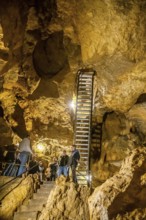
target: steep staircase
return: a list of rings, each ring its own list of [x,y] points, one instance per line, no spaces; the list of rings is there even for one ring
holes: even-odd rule
[[[99,160],[101,152],[102,134],[102,123],[97,123],[97,122],[94,118],[93,116],[92,125],[92,131],[91,146],[91,156],[92,158],[97,160],[97,157]]]
[[[74,143],[79,151],[80,151],[80,157],[81,155],[80,161],[77,172],[77,177],[79,185],[80,184],[89,185],[90,183],[90,153],[91,137],[92,115],[93,95],[93,83],[95,71],[88,69],[82,69],[78,71],[77,78],[77,96],[76,109],[75,130]]]
[[[37,220],[42,210],[46,203],[50,193],[54,185],[54,183],[53,182],[49,182],[47,183],[43,183],[45,184],[41,185],[40,189],[37,190],[37,193],[34,193],[32,198],[27,205],[21,205],[17,212],[14,215],[14,216],[13,220]]]

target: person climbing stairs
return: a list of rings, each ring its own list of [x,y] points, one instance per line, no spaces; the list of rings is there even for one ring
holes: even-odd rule
[[[54,186],[54,182],[49,182],[47,183],[43,183],[45,184],[41,185],[40,189],[39,189],[36,191],[38,192],[33,194],[33,198],[29,201],[27,205],[21,205],[17,211],[17,212],[14,213],[14,217],[13,220],[37,220],[43,208],[46,204],[50,193]]]

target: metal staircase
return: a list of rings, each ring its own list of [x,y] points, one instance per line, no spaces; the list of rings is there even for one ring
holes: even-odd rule
[[[76,109],[75,130],[74,143],[79,151],[80,153],[80,162],[78,167],[77,174],[78,183],[80,184],[89,185],[91,180],[90,169],[90,154],[91,136],[92,128],[91,130],[92,122],[92,115],[93,95],[93,83],[95,71],[88,69],[82,69],[78,71],[77,78],[77,94]]]
[[[92,131],[91,146],[91,156],[93,160],[96,160],[100,158],[101,152],[102,136],[102,123],[97,123],[97,122],[94,118],[93,116],[92,125]]]

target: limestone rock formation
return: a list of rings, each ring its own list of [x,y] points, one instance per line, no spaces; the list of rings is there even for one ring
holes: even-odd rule
[[[145,219],[146,217],[146,209],[135,209],[134,211],[130,212],[128,212],[124,215],[117,215],[117,217],[113,219],[117,220],[121,220],[123,219],[127,220],[131,220],[136,218],[138,220]]]
[[[124,215],[122,219],[127,216],[134,215],[132,212],[135,213],[135,219],[137,214],[143,216],[145,212],[144,211],[146,202],[145,199],[145,190],[146,192],[145,184],[146,162],[146,149],[139,147],[131,152],[127,158],[123,162],[121,168],[119,172],[109,179],[99,187],[97,187],[89,199],[89,203],[90,219],[96,220],[99,219],[99,220],[104,219],[104,220],[109,219],[120,219],[120,215]],[[135,208],[143,208],[143,211],[136,211]],[[126,212],[131,212],[131,214],[126,214]]]
[[[6,186],[1,189],[0,190],[0,198],[1,202],[0,211],[0,218],[1,220],[5,220],[12,219],[12,217],[17,208],[24,202],[24,200],[28,199],[32,196],[35,182],[33,180],[31,176],[28,176],[28,177],[24,179],[20,178],[10,183]],[[13,178],[11,177],[0,177],[0,186],[9,181]]]
[[[19,143],[17,142],[30,132],[33,148],[36,152],[37,144],[42,143],[45,147],[47,156],[51,157],[59,155],[63,148],[68,149],[73,142],[74,124],[75,113],[69,106],[75,94],[76,88],[76,73],[79,68],[93,68],[96,72],[94,79],[94,98],[93,115],[96,119],[96,122],[102,123],[102,145],[101,154],[92,160],[92,170],[95,182],[95,187],[101,184],[107,179],[120,169],[122,160],[126,157],[129,151],[145,144],[145,138],[146,130],[145,126],[146,80],[146,53],[145,44],[146,22],[146,2],[142,0],[129,0],[128,2],[119,0],[96,0],[92,1],[80,0],[55,0],[19,1],[15,0],[9,1],[1,0],[0,9],[0,132],[0,146]]]
[[[62,220],[74,219],[79,220],[88,220],[89,216],[87,200],[90,193],[89,189],[86,187],[81,186],[77,186],[72,182],[67,181],[62,175],[61,177],[57,179],[56,185],[54,189],[50,194],[48,200],[47,204],[40,217],[39,220],[51,219]]]

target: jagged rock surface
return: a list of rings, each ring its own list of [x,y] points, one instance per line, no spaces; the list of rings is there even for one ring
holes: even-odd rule
[[[136,208],[145,208],[146,201],[145,196],[146,190],[145,186],[146,160],[146,148],[137,148],[131,152],[127,158],[123,162],[121,168],[119,172],[109,179],[99,187],[97,187],[89,199],[89,203],[90,219],[95,220],[100,219],[98,220],[105,219],[103,220],[115,218],[118,214],[122,214],[128,211],[132,211]]]
[[[141,0],[131,0],[127,2],[119,0],[109,1],[95,0],[91,5],[90,1],[82,0],[69,1],[63,0],[51,1],[47,0],[43,1],[8,1],[2,0],[0,8],[0,105],[4,113],[1,120],[0,126],[1,130],[5,130],[0,141],[0,145],[8,145],[12,140],[15,144],[29,132],[31,137],[34,150],[37,144],[41,142],[46,148],[49,156],[58,155],[63,147],[67,149],[73,140],[73,126],[74,114],[69,105],[76,87],[76,72],[79,68],[86,67],[90,67],[96,70],[94,89],[94,116],[96,116],[98,122],[103,122],[103,146],[101,156],[99,162],[95,162],[95,168],[94,170],[96,179],[102,182],[119,170],[120,165],[110,164],[123,159],[127,154],[129,150],[145,143],[145,120],[144,116],[146,113],[145,107],[146,97],[139,105],[137,102],[143,93],[145,95],[146,81],[145,39],[146,27],[146,12],[145,14],[146,3]]]
[[[76,186],[73,182],[69,182],[62,176],[57,180],[55,189],[50,193],[46,207],[43,211],[39,219],[40,220],[50,219],[51,220],[55,219],[58,220],[74,220],[72,219],[81,220],[88,220],[89,218],[87,200],[90,193],[88,188],[83,186]]]
[[[35,183],[31,176],[29,176],[24,179],[20,178],[17,179],[11,183],[9,183],[6,187],[1,189],[0,196],[1,203],[0,212],[0,219],[5,220],[12,219],[12,217],[17,208],[24,202],[24,200],[31,198],[34,189]],[[0,180],[0,186],[12,179],[12,177],[2,177],[1,175]]]

